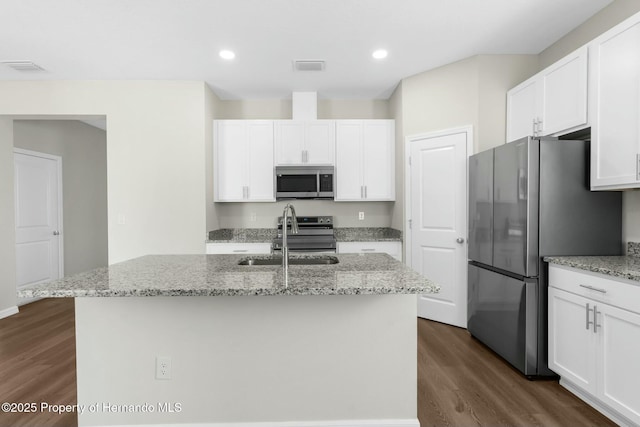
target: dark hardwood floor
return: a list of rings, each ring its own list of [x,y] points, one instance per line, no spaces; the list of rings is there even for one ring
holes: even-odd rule
[[[418,416],[422,426],[615,426],[612,422],[562,388],[553,380],[529,381],[468,334],[465,330],[425,320],[418,319]],[[21,308],[20,313],[0,321],[0,403],[7,402],[65,404],[76,404],[74,309],[73,298],[44,299]],[[58,415],[39,411],[33,414],[27,413],[16,414],[0,412],[0,426],[77,426],[76,414]]]
[[[75,323],[74,300],[70,298],[40,300],[20,308],[19,314],[0,320],[0,403],[8,402],[23,403],[75,404],[77,399],[76,389],[75,338]],[[39,410],[34,413],[7,413],[0,410],[0,426],[57,426],[66,427],[77,426],[77,418],[75,413],[60,415]]]
[[[418,417],[422,427],[433,426],[592,426],[616,426],[611,421],[560,386],[556,380],[543,380],[529,381],[477,340],[473,339],[466,330],[426,320],[418,319]]]

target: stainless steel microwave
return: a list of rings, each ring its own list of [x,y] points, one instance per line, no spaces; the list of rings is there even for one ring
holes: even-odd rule
[[[334,166],[277,166],[275,169],[276,191],[276,199],[334,199]]]

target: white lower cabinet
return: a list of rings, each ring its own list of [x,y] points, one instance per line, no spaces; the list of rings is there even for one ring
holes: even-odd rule
[[[374,241],[370,242],[337,242],[337,251],[339,254],[352,253],[386,253],[393,257],[402,263],[402,244],[398,241]]]
[[[640,285],[610,279],[603,276],[551,265],[549,269],[549,291],[548,300],[549,328],[548,355],[549,367],[561,377],[561,383],[618,423],[632,425],[640,425],[640,394],[637,389],[640,373],[640,313],[637,306],[640,299]]]
[[[206,243],[206,254],[271,254],[271,243]]]

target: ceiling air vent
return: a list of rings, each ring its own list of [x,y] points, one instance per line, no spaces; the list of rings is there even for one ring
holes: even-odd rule
[[[294,71],[323,71],[326,63],[322,60],[293,60]]]
[[[10,61],[0,61],[0,63],[8,67],[20,72],[36,72],[45,71],[43,68],[36,64],[31,61],[19,60],[12,60]]]

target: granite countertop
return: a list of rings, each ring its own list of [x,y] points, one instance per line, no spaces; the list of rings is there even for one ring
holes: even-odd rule
[[[614,277],[622,278],[634,281],[640,281],[640,243],[630,242],[628,244],[627,256],[555,256],[545,257],[544,261],[555,264],[607,275]]]
[[[545,257],[543,261],[558,265],[566,266],[587,271],[604,274],[610,276],[636,281],[640,281],[640,257],[634,256],[561,256],[557,257]]]
[[[283,285],[282,266],[241,266],[237,264],[247,255],[149,255],[43,284],[21,288],[18,292],[18,297],[116,297],[139,296],[256,296],[279,295],[349,295],[372,294],[422,294],[439,292],[440,287],[386,254],[345,254],[336,256],[340,263],[332,265],[289,265],[289,284],[286,289]],[[269,258],[268,254],[252,258]],[[291,256],[291,258],[302,258],[307,256]]]
[[[344,242],[375,241],[402,241],[402,234],[400,230],[386,227],[355,227],[349,228],[345,227],[333,229],[337,242]]]
[[[275,228],[236,228],[232,229],[220,229],[209,232],[209,239],[205,242],[210,243],[270,243],[277,236],[277,232]],[[391,228],[385,227],[337,227],[333,229],[337,242],[379,241],[402,241],[402,235],[401,231]]]

